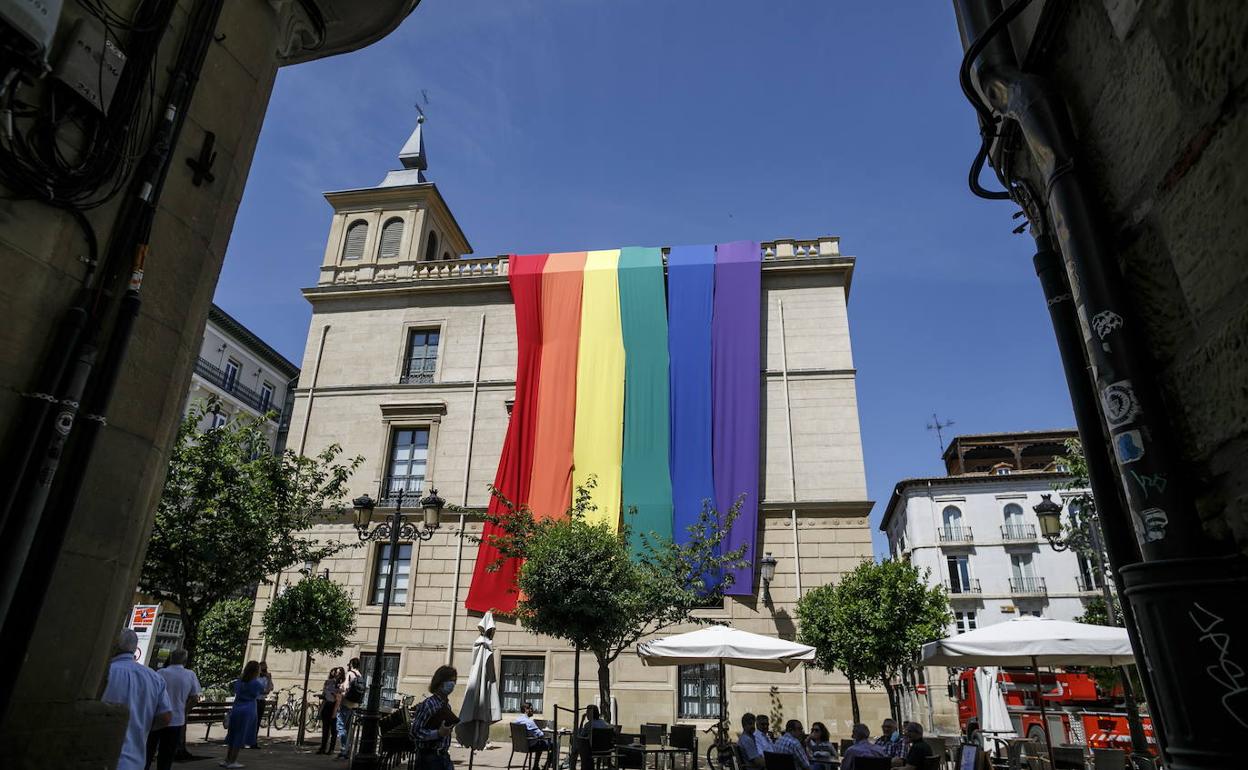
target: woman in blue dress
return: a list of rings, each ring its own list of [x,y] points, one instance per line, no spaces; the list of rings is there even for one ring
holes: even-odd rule
[[[264,680],[258,677],[261,665],[255,661],[250,661],[245,665],[240,678],[231,683],[235,698],[230,712],[226,741],[228,758],[219,765],[232,770],[245,767],[237,759],[241,749],[246,745],[256,731],[258,720],[257,699],[263,696],[264,688]]]

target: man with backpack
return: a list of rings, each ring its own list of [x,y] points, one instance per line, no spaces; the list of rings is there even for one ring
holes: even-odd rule
[[[341,685],[343,695],[337,718],[337,731],[340,748],[339,759],[346,759],[350,753],[351,728],[355,709],[363,705],[367,690],[363,676],[360,669],[360,658],[352,658],[348,664],[344,680]]]

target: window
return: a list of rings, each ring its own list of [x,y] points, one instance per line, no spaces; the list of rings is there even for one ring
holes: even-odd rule
[[[367,223],[363,220],[356,220],[350,224],[347,230],[342,255],[342,260],[358,260],[363,256],[368,227]]]
[[[1023,540],[1034,536],[1034,531],[1024,523],[1024,513],[1022,507],[1016,503],[1010,503],[1004,506],[1004,524],[1001,536],[1008,540]]]
[[[382,674],[381,707],[396,707],[400,655],[396,653],[384,653],[382,659]],[[361,670],[366,686],[371,689],[372,684],[371,679],[373,674],[375,662],[375,653],[362,653],[361,658]],[[368,702],[367,694],[364,703]]]
[[[955,620],[955,633],[960,634],[977,629],[977,615],[976,611],[966,611],[964,612],[954,612]]]
[[[401,489],[405,493],[419,493],[423,487],[428,459],[429,428],[397,429],[394,434],[390,460],[389,477],[386,485],[387,497]]]
[[[1043,617],[1042,610],[1038,609],[1019,609],[1019,616]]]
[[[1011,468],[1007,466],[1003,466],[1001,467],[997,467],[993,469],[993,474],[1000,476],[1009,475],[1011,471]]]
[[[503,656],[501,664],[501,683],[500,692],[502,711],[507,712],[519,712],[524,702],[531,703],[535,711],[543,711],[545,658],[538,656]]]
[[[435,329],[413,329],[409,333],[403,371],[400,378],[401,383],[432,383],[436,369],[438,351],[440,340],[440,331]]]
[[[947,541],[970,540],[969,531],[962,528],[962,512],[957,506],[949,505],[942,510],[942,526],[941,539]]]
[[[398,555],[395,567],[395,583],[391,598],[391,606],[405,605],[408,591],[412,554],[412,543],[399,543]],[[372,583],[373,588],[370,605],[381,605],[385,600],[386,587],[390,549],[389,543],[383,543],[378,548],[373,570]]]
[[[224,368],[223,389],[231,392],[237,383],[239,373],[241,369],[241,364],[233,358],[228,358]]]
[[[680,666],[678,675],[679,683],[679,699],[678,718],[689,719],[719,718],[719,689],[720,665],[713,664],[704,664]]]
[[[973,585],[969,575],[969,557],[962,555],[948,555],[947,560],[947,565],[949,580],[949,589],[951,593],[966,593],[970,591]]]
[[[404,223],[402,219],[397,217],[387,220],[382,229],[379,250],[379,258],[392,258],[398,256],[404,228]]]
[[[261,385],[260,400],[260,407],[259,411],[266,412],[272,407],[273,397],[276,389],[272,383],[266,381]]]
[[[210,423],[210,428],[219,428],[225,425],[228,420],[228,416],[220,411],[211,412]]]
[[[428,262],[436,261],[438,253],[438,238],[437,233],[431,230],[428,235],[425,253],[424,260]]]
[[[1078,586],[1081,591],[1087,591],[1098,590],[1102,588],[1101,573],[1092,560],[1082,553],[1077,553],[1078,573]]]

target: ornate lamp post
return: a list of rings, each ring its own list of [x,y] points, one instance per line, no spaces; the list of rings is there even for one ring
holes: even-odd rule
[[[774,579],[777,563],[777,559],[770,552],[766,552],[760,561],[760,575],[763,588],[763,594],[762,598],[765,605],[770,605],[772,601],[770,593],[770,582]]]
[[[382,669],[389,609],[392,596],[400,540],[429,540],[440,525],[440,513],[446,502],[438,496],[436,488],[430,488],[429,493],[418,501],[423,513],[423,523],[419,527],[415,521],[405,521],[403,510],[405,491],[400,487],[393,494],[393,513],[376,516],[377,504],[366,494],[354,499],[354,524],[360,541],[388,540],[389,548],[385,588],[375,653],[366,708],[361,716],[360,741],[352,763],[353,770],[371,770],[380,767],[381,759],[378,753]]]

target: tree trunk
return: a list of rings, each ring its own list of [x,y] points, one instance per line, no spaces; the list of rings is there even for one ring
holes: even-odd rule
[[[571,727],[569,762],[569,770],[577,770],[578,762],[581,753],[579,743],[580,695],[579,690],[580,680],[581,647],[579,643],[575,647],[573,681],[573,714]]]
[[[188,654],[187,668],[193,668],[196,663],[196,653],[198,638],[198,619],[196,613],[182,609],[181,614],[183,633],[182,648],[186,650]]]
[[[898,729],[901,729],[901,723],[897,701],[897,695],[896,690],[891,681],[891,677],[887,676],[883,678],[882,682],[887,694],[889,705],[889,716],[898,722]]]
[[[302,698],[298,720],[297,745],[303,745],[305,737],[305,727],[308,699],[308,688],[310,673],[310,668],[312,660],[310,652],[305,651],[305,667]]]
[[[850,676],[848,678],[850,692],[852,716],[854,724],[860,724],[861,720],[859,704],[856,688],[856,683],[854,677]]]
[[[612,719],[610,693],[611,695],[609,664],[605,657],[596,653],[598,664],[598,678],[600,709],[602,718],[606,721],[610,723]]]

